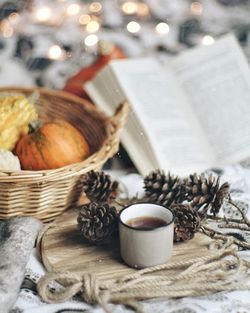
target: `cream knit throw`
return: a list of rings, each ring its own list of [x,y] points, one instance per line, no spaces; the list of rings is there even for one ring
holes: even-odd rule
[[[0,313],[7,313],[15,302],[19,292],[19,290],[23,280],[25,272],[25,268],[35,243],[36,238],[43,224],[37,219],[30,217],[16,217],[0,223]]]

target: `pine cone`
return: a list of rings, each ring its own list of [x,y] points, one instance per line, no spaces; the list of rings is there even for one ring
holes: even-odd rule
[[[112,202],[116,197],[118,193],[118,191],[119,183],[116,181],[112,181],[111,177],[103,172],[104,171],[96,172],[92,170],[88,174],[84,176],[82,183],[83,183],[83,190],[86,194],[90,201],[107,202]]]
[[[175,204],[170,207],[175,216],[174,229],[174,241],[176,242],[185,241],[193,238],[195,234],[199,229],[200,225],[200,218],[197,212],[189,205],[177,204]]]
[[[82,206],[77,219],[78,224],[78,228],[79,228],[84,238],[86,238],[88,241],[97,245],[107,242],[117,233],[118,229],[118,217],[116,209],[107,203],[99,203],[93,202],[86,205]]]
[[[144,178],[144,188],[149,201],[160,204],[168,206],[175,202],[180,201],[181,191],[181,186],[179,178],[177,176],[173,176],[169,174],[165,175],[164,171],[157,170],[152,172]]]
[[[210,175],[207,179],[204,174],[198,175],[196,174],[190,175],[188,179],[184,181],[185,198],[190,204],[190,205],[198,210],[203,206],[204,213],[205,211],[206,213],[209,208],[215,216],[219,211],[225,197],[229,196],[229,184],[225,183],[220,186],[219,176],[218,178]]]
[[[228,183],[226,182],[224,183],[223,183],[219,189],[216,194],[213,202],[211,206],[211,212],[214,216],[219,213],[219,211],[223,203],[224,199],[228,197],[229,195],[229,191],[230,187]]]

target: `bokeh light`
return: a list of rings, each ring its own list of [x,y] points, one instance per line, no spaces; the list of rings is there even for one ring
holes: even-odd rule
[[[128,23],[127,26],[127,30],[132,33],[136,33],[140,31],[141,27],[139,23],[135,21],[132,21]]]
[[[208,35],[205,35],[202,39],[202,44],[205,45],[210,45],[214,43],[215,41],[215,40],[212,36]]]
[[[84,41],[85,45],[89,47],[93,46],[97,44],[99,39],[98,40],[98,36],[94,34],[91,34],[87,36]]]
[[[91,20],[91,19],[90,15],[86,14],[82,14],[79,18],[79,22],[81,25],[85,25],[89,23]]]
[[[192,13],[196,15],[200,15],[202,13],[203,9],[203,7],[201,3],[199,2],[194,2],[192,3],[190,8]]]
[[[48,58],[54,60],[58,60],[63,59],[64,53],[60,46],[56,45],[54,45],[50,47],[48,51]]]
[[[159,23],[155,26],[157,27],[155,28],[157,33],[161,34],[165,34],[169,33],[169,31],[170,29],[168,24],[163,22]]]
[[[145,3],[138,3],[137,6],[137,15],[139,16],[143,16],[141,17],[149,15],[149,8],[147,4]]]
[[[52,12],[50,8],[46,6],[42,6],[44,7],[40,7],[35,10],[34,17],[35,17],[37,21],[41,22],[45,22],[49,20],[51,18],[52,14]]]
[[[77,15],[80,11],[81,8],[79,4],[73,3],[71,4],[67,7],[67,11],[66,11],[68,15]]]
[[[138,9],[137,3],[130,1],[125,1],[127,2],[123,3],[122,7],[121,7],[123,12],[126,14],[131,15],[131,14],[135,14],[137,11],[137,7]]]
[[[92,13],[98,13],[102,10],[102,6],[100,2],[94,2],[90,4],[89,7],[89,11]]]
[[[94,33],[98,31],[100,27],[100,24],[96,21],[92,20],[94,21],[91,21],[87,24],[86,29],[86,31],[90,33]]]

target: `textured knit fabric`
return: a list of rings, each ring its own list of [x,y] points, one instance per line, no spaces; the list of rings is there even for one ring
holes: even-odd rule
[[[18,295],[20,287],[24,278],[26,266],[33,248],[38,233],[41,228],[42,224],[41,222],[33,218],[27,217],[17,217],[0,223],[0,313],[7,313],[15,302]]]

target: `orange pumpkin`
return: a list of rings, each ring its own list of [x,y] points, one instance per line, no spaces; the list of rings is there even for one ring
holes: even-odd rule
[[[19,157],[22,169],[27,170],[43,170],[59,168],[70,164],[82,161],[89,156],[90,152],[89,146],[82,134],[73,126],[69,123],[63,120],[58,119],[44,125],[33,133],[27,134],[20,138],[15,148],[15,154]]]

